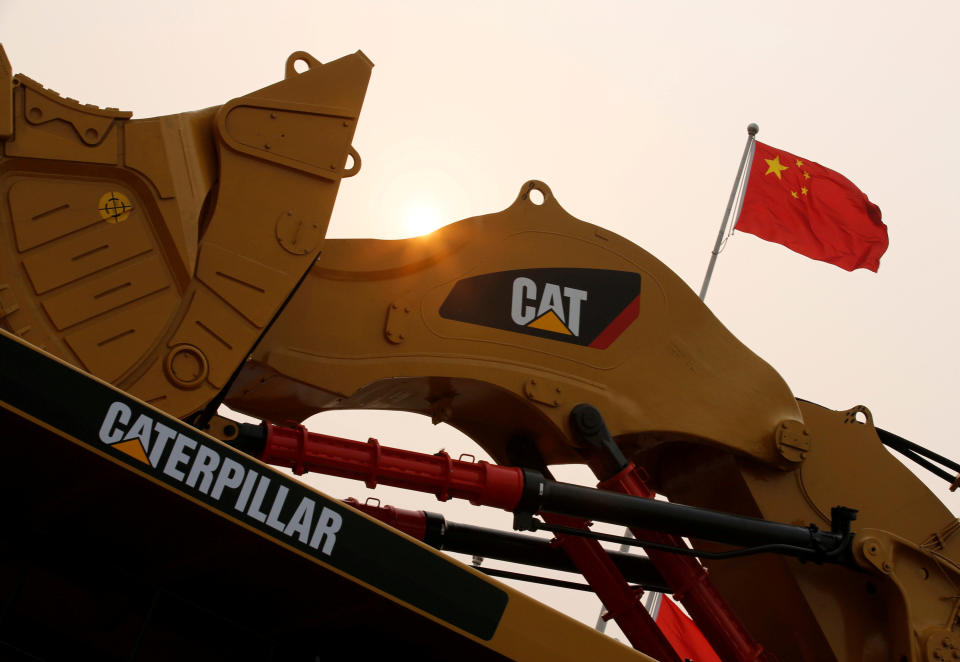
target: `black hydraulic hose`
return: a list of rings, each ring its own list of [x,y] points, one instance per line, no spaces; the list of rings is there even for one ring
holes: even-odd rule
[[[808,558],[815,560],[849,548],[849,530],[833,532],[820,530],[815,526],[803,527],[633,496],[547,480],[538,472],[525,470],[525,490],[516,511],[531,514],[543,511],[706,540],[742,547],[755,547],[763,545],[782,545],[799,550],[808,550]]]
[[[901,454],[905,457],[925,468],[939,477],[952,484],[957,476],[952,475],[916,453],[908,448],[895,443],[884,444]]]
[[[635,546],[699,558],[720,560],[766,553],[773,553],[808,558],[811,552],[809,548],[778,544],[772,544],[736,549],[724,552],[710,552],[687,547],[681,547],[648,541],[556,525],[552,525],[533,520],[533,529],[542,530],[569,535],[576,535],[593,539]],[[822,560],[833,560],[843,552],[843,548],[839,547],[823,555]]]
[[[497,569],[473,565],[473,568],[490,576],[529,582],[562,588],[578,590],[593,593],[595,592],[594,588],[587,584],[555,579],[546,577],[513,572]],[[660,593],[659,589],[644,586],[644,590],[651,590]]]
[[[880,428],[875,428],[881,442],[897,451],[951,483],[956,479],[956,473],[952,476],[934,465],[923,460],[919,456],[923,456],[933,460],[957,473],[960,473],[960,464],[945,457],[929,449]]]
[[[428,532],[424,541],[439,549],[561,571],[576,573],[581,572],[563,551],[547,539],[470,525],[444,521],[441,531]],[[671,592],[670,588],[648,558],[639,555],[607,550],[610,557],[627,581],[641,586],[646,589],[662,592]],[[430,512],[427,517],[443,517]]]

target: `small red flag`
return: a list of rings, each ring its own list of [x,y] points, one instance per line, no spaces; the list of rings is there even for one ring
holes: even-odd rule
[[[878,271],[880,258],[888,247],[887,227],[881,222],[881,211],[851,182],[837,172],[757,141],[742,209],[736,229],[782,245],[805,256],[830,263],[849,271],[860,268]]]
[[[721,662],[719,658],[702,633],[688,616],[667,596],[663,596],[656,619],[657,624],[680,658],[694,662]]]

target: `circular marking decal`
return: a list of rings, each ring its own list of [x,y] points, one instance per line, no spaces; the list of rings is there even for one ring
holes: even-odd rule
[[[110,223],[115,224],[127,220],[133,207],[129,199],[123,193],[112,191],[102,195],[99,201],[98,211],[103,219]]]

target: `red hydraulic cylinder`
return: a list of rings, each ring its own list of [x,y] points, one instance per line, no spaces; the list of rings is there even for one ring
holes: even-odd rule
[[[348,505],[363,512],[412,537],[422,541],[426,539],[427,521],[426,514],[422,511],[414,511],[397,508],[388,505],[384,506],[362,503],[351,497],[343,500]]]
[[[647,548],[647,555],[674,591],[674,597],[681,602],[722,660],[733,662],[751,662],[772,659],[742,626],[708,577],[706,569],[695,558]],[[635,465],[631,464],[597,486],[603,489],[646,498],[653,498],[654,494],[641,477]],[[686,547],[685,542],[678,536],[631,527],[631,531],[637,539],[678,547]]]
[[[662,662],[681,662],[679,657],[657,624],[640,602],[641,592],[634,592],[599,542],[595,540],[571,535],[557,534],[557,542],[577,567],[634,648]],[[543,520],[551,524],[587,530],[587,523],[579,519],[552,513],[542,513]]]
[[[522,496],[524,481],[523,473],[519,468],[494,465],[484,461],[472,462],[454,460],[445,452],[430,455],[382,446],[372,437],[367,443],[310,432],[303,426],[285,427],[266,424],[266,443],[260,459],[269,464],[291,467],[297,475],[310,471],[363,481],[370,489],[380,484],[435,494],[441,502],[453,498],[467,499],[475,505],[486,505],[513,511]]]

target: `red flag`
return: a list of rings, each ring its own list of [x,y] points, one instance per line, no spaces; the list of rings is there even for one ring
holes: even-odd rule
[[[694,662],[722,662],[698,628],[689,617],[680,610],[669,597],[663,596],[656,619],[657,624],[680,658]]]
[[[849,271],[865,267],[875,272],[879,269],[879,260],[888,247],[887,227],[881,222],[881,211],[851,182],[835,171],[757,141],[744,201],[736,229],[782,245],[805,256],[830,263]]]

